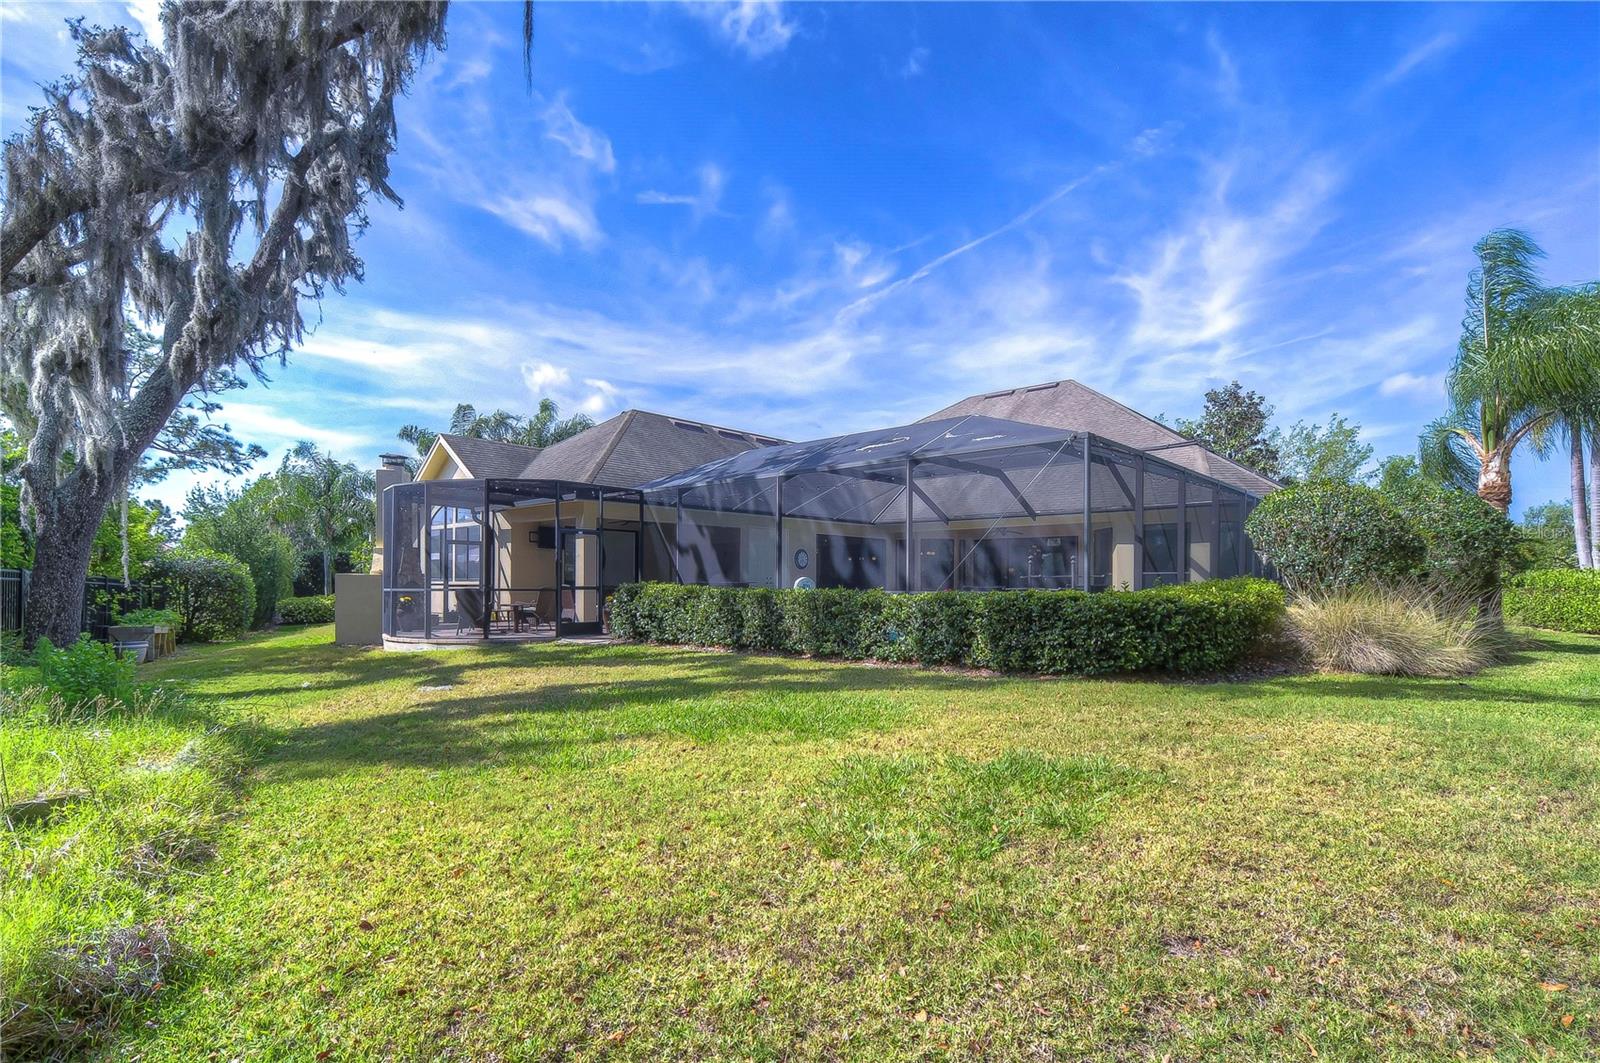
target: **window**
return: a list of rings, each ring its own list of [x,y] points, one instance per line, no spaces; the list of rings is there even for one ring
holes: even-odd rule
[[[1178,525],[1174,523],[1147,523],[1145,527],[1145,547],[1144,570],[1149,584],[1177,582],[1181,579],[1178,555]]]
[[[682,549],[680,565],[684,582],[714,585],[737,585],[740,581],[740,533],[739,528],[719,525],[693,525],[687,523],[679,526],[678,536]]]
[[[954,568],[955,552],[954,540],[946,538],[918,539],[916,545],[919,562],[917,588],[924,591],[951,589],[950,578]]]
[[[885,539],[850,536],[817,535],[817,582],[820,587],[847,587],[859,589],[883,588],[885,584],[887,551]]]
[[[478,582],[482,577],[482,529],[475,510],[462,507],[440,507],[435,509],[429,539],[429,554],[430,572],[433,580],[447,582]]]

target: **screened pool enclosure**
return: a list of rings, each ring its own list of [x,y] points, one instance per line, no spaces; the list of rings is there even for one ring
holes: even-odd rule
[[[1085,433],[969,415],[809,442],[754,449],[633,488],[525,480],[446,480],[391,486],[384,497],[389,558],[384,571],[384,631],[394,637],[561,635],[602,631],[606,596],[619,584],[637,579],[733,586],[881,588],[890,591],[1026,589],[1128,590],[1260,571],[1242,525],[1257,497],[1164,459],[1165,447],[1144,452]]]

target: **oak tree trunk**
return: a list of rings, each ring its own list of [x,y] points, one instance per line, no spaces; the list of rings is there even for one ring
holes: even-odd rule
[[[35,525],[35,553],[27,598],[24,631],[25,645],[33,646],[41,636],[59,647],[72,643],[81,631],[86,580],[96,531],[115,491],[109,477],[102,477],[97,485],[81,479],[39,508]]]

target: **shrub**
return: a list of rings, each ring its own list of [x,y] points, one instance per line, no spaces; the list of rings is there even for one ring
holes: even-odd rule
[[[1513,522],[1474,494],[1414,479],[1392,490],[1388,496],[1422,540],[1425,552],[1418,573],[1431,586],[1447,596],[1467,595],[1477,599],[1498,589],[1506,567],[1520,567],[1519,532]]]
[[[293,594],[293,580],[302,562],[290,539],[273,525],[260,481],[236,495],[218,491],[192,495],[186,515],[189,519],[183,541],[185,548],[212,551],[234,557],[248,568],[254,588],[254,606],[250,622],[252,628],[264,627],[273,620],[278,601]]]
[[[1411,580],[1424,564],[1426,549],[1423,539],[1396,506],[1381,493],[1369,487],[1342,483],[1309,483],[1270,493],[1252,512],[1245,527],[1257,550],[1269,559],[1290,587],[1305,592],[1327,591],[1370,583],[1395,584]]]
[[[1327,671],[1416,676],[1457,676],[1472,673],[1491,663],[1501,648],[1495,636],[1475,619],[1474,600],[1423,588],[1384,588],[1368,586],[1304,595],[1287,607],[1289,634],[1318,668]]]
[[[286,625],[330,623],[334,620],[335,600],[333,595],[319,595],[315,596],[283,598],[278,603],[278,615],[281,623]]]
[[[124,702],[133,690],[136,661],[118,654],[112,646],[94,640],[85,632],[71,645],[64,649],[55,648],[47,639],[41,638],[35,648],[34,655],[41,682],[49,694],[59,696],[69,709],[102,698],[114,702]]]
[[[1281,588],[1265,580],[1238,579],[1130,592],[1085,593],[1073,591],[940,592],[894,595],[879,590],[827,589],[807,591],[733,588],[651,583],[621,586],[610,600],[612,633],[636,641],[776,650],[836,658],[979,666],[1016,673],[1095,674],[1154,670],[1187,673],[1215,671],[1236,665],[1276,631],[1285,606]]]
[[[1580,570],[1548,569],[1525,573],[1510,580],[1504,595],[1504,613],[1507,619],[1530,626],[1600,635],[1600,570]]]
[[[248,627],[254,611],[255,593],[250,570],[241,562],[227,555],[203,550],[178,550],[162,556],[152,566],[151,579],[167,588],[169,603],[182,618],[177,635],[181,641],[208,642],[239,638]]]

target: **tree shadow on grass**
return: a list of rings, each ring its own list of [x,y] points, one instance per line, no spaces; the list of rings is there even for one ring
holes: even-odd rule
[[[643,656],[604,647],[543,647],[536,658],[522,656],[439,663],[416,675],[415,705],[292,728],[269,760],[273,773],[293,777],[323,776],[356,767],[382,765],[434,770],[510,760],[528,765],[585,762],[579,751],[594,747],[615,747],[668,735],[705,745],[736,737],[767,735],[806,741],[894,727],[916,712],[909,691],[976,691],[997,681],[957,674],[813,662],[802,668],[789,659],[724,653],[653,649]],[[522,688],[473,694],[419,688],[456,686],[512,666],[537,677],[540,667],[579,671],[582,681],[533,682]]]

